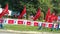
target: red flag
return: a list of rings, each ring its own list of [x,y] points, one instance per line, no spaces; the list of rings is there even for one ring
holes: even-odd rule
[[[8,10],[8,4],[6,4],[6,5],[1,14],[0,13],[0,18],[4,16],[4,15],[9,13]]]
[[[58,19],[58,17],[56,15],[55,18],[56,22]]]
[[[10,13],[8,11],[8,5],[7,3],[3,11],[1,12],[5,14],[6,14]]]
[[[22,12],[18,17],[18,18],[22,18],[26,12],[26,6],[24,6],[24,8]]]
[[[40,8],[39,8],[36,14],[33,19],[34,21],[38,19],[40,16],[41,11]]]
[[[56,17],[55,13],[52,13],[52,14],[49,21],[47,22],[51,22],[52,24],[52,22],[57,20],[57,15]]]
[[[50,17],[51,17],[50,8],[48,8],[48,12],[46,14],[45,21],[47,22]]]

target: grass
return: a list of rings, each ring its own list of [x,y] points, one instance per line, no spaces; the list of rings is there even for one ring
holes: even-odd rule
[[[60,34],[60,30],[57,30],[55,29],[52,31],[51,30],[50,28],[43,28],[40,30],[37,29],[39,28],[35,26],[31,26],[19,25],[4,25],[4,28],[7,29],[12,30],[23,31],[35,31],[42,32],[59,32]]]
[[[5,25],[5,27],[3,28],[13,30],[25,31],[35,31],[39,28],[37,27],[28,26],[22,25]]]

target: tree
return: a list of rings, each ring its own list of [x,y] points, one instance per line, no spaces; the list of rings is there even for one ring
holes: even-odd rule
[[[9,9],[15,11],[20,12],[20,14],[23,9],[24,5],[26,5],[27,13],[27,18],[28,20],[28,16],[31,14],[35,15],[38,8],[40,7],[41,10],[44,14],[44,18],[49,7],[51,9],[51,13],[54,12],[57,14],[59,14],[60,12],[60,0],[0,0],[0,4],[1,4],[3,8],[4,6],[8,1],[9,7]]]

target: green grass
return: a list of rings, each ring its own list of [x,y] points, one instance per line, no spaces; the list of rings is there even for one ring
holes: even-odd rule
[[[43,28],[40,30],[37,29],[39,28],[35,26],[31,26],[19,25],[4,25],[4,29],[14,30],[21,31],[33,31],[44,32],[59,32],[60,34],[60,30],[53,29],[55,30],[51,31],[51,29],[47,28]]]
[[[25,31],[37,31],[38,27],[27,26],[23,25],[5,25],[5,27],[3,28],[13,30]]]

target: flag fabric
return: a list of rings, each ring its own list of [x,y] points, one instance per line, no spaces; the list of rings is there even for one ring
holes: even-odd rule
[[[8,4],[6,4],[6,5],[1,14],[0,13],[0,18],[2,18],[5,14],[9,14],[8,9]]]
[[[48,21],[51,16],[50,8],[48,8],[48,12],[46,14],[45,21],[48,22]]]
[[[52,23],[53,21],[57,21],[57,17],[54,12],[53,14],[52,12],[52,14],[49,21],[48,22]]]
[[[18,19],[23,17],[24,15],[25,13],[26,15],[26,6],[24,6],[24,8],[22,12],[18,17]]]
[[[39,8],[36,14],[33,19],[34,21],[38,19],[40,17],[41,13],[41,12],[40,8]]]
[[[4,7],[5,11],[4,9],[3,13],[8,14],[9,14],[8,9],[8,5],[7,3],[5,9]]]
[[[56,22],[58,19],[58,17],[56,15],[55,18]]]

